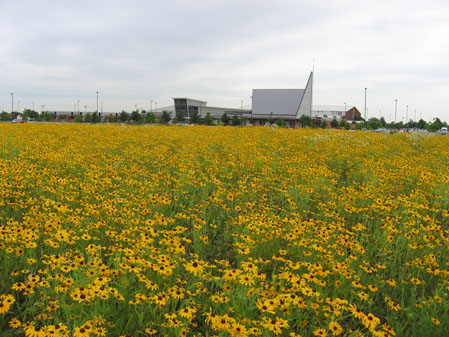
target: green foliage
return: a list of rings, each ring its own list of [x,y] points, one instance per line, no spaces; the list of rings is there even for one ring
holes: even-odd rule
[[[220,120],[221,120],[221,121],[225,126],[229,124],[230,119],[226,113],[223,113],[223,114]]]
[[[25,109],[22,116],[24,120],[32,119],[35,120],[39,120],[40,118],[39,114],[38,112],[31,109]]]
[[[381,123],[381,127],[384,128],[387,126],[387,123],[384,118],[385,117],[381,117],[380,121]]]
[[[324,119],[322,119],[320,125],[321,128],[326,129],[328,126],[327,121]]]
[[[120,114],[120,121],[124,122],[128,121],[129,117],[129,114],[124,110],[122,110]]]
[[[271,111],[268,119],[268,122],[269,124],[273,124],[274,122],[273,114]]]
[[[44,121],[48,121],[47,122],[51,120],[53,117],[53,115],[49,112],[44,112]]]
[[[156,119],[157,120],[155,115],[154,112],[151,111],[147,113],[146,116],[145,122],[147,123],[151,123],[152,124],[156,123]]]
[[[367,127],[368,129],[375,130],[382,127],[382,123],[378,118],[372,117],[374,118],[370,118],[367,123]]]
[[[85,115],[84,120],[84,122],[88,123],[92,123],[93,121],[93,117],[91,113],[89,112]]]
[[[336,118],[334,117],[331,122],[330,125],[331,123],[331,127],[335,128],[338,127],[338,122]]]
[[[131,116],[131,120],[135,122],[139,122],[141,120],[141,116],[138,110],[134,110],[133,112],[132,110]]]
[[[279,118],[274,122],[280,127],[287,127],[287,125],[285,121],[286,120],[281,119],[283,118]]]
[[[77,114],[74,120],[75,122],[79,123],[83,122],[83,117],[79,114]]]
[[[181,123],[185,121],[185,118],[184,111],[180,110],[177,110],[175,115],[177,116],[175,118],[177,122]]]
[[[427,129],[428,127],[428,123],[422,119],[421,118],[418,122],[417,128],[418,127],[420,129]]]
[[[199,113],[196,111],[195,111],[191,114],[190,119],[190,123],[195,124],[199,123],[200,119]]]
[[[435,132],[439,130],[443,127],[443,124],[439,118],[435,118],[433,122],[429,125],[429,130],[433,132]]]
[[[303,128],[304,127],[312,127],[312,120],[310,116],[302,115],[299,120]]]
[[[236,115],[234,115],[232,119],[232,124],[233,126],[237,126],[240,125],[240,120],[238,116]]]
[[[161,117],[161,122],[164,124],[166,124],[170,122],[171,118],[171,116],[169,112],[164,110]]]
[[[3,110],[0,116],[0,120],[3,121],[7,121],[11,120],[10,114],[4,111]]]
[[[209,112],[208,111],[204,119],[204,124],[207,125],[211,125],[213,121],[213,120]]]

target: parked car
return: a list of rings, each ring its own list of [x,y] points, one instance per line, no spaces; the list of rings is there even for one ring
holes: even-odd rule
[[[448,133],[448,128],[446,127],[442,127],[440,131],[440,134],[443,135],[447,135]]]

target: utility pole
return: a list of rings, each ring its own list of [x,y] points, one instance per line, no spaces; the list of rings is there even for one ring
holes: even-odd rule
[[[365,102],[364,111],[365,127],[365,131],[367,128],[366,113],[367,109],[366,108],[367,92],[367,88],[365,86]]]
[[[406,121],[405,121],[407,125],[408,121],[408,105],[406,105]]]
[[[97,90],[96,95],[96,111],[97,115],[99,111],[98,108],[98,96],[99,92]]]
[[[398,101],[396,98],[395,103],[395,114],[394,123],[396,123],[397,113],[397,101]]]

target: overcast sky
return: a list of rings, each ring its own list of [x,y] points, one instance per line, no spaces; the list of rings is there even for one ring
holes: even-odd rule
[[[249,1],[241,0],[89,1],[0,0],[0,108],[11,111],[11,93],[14,93],[14,109],[32,108],[32,102],[38,112],[45,104],[45,110],[73,110],[80,99],[80,111],[96,109],[96,90],[105,111],[130,111],[136,107],[150,110],[151,100],[160,107],[172,104],[172,97],[189,97],[207,101],[210,106],[239,107],[243,99],[243,107],[250,107],[252,88],[304,88],[315,60],[314,105],[356,105],[363,114],[365,86],[367,90],[368,117],[383,115],[388,121],[394,117],[395,99],[398,99],[398,121],[404,118],[409,104],[409,118],[413,118],[415,108],[418,116],[430,121],[434,116],[449,121],[449,0],[357,0],[303,0]]]

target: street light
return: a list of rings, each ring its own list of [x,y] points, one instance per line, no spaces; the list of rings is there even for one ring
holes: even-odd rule
[[[366,99],[367,93],[367,89],[365,86],[365,102],[364,113],[365,127],[365,131],[367,127],[366,114]]]
[[[12,102],[11,113],[13,113],[13,110],[15,109],[13,109],[14,95],[13,93],[10,93],[12,97]]]
[[[98,96],[99,92],[97,90],[96,95],[96,100],[97,98],[96,107],[96,114],[98,114]]]
[[[408,105],[406,105],[406,118],[405,123],[408,123]]]
[[[395,114],[394,123],[396,123],[397,113],[397,101],[398,101],[396,98],[395,103]]]

